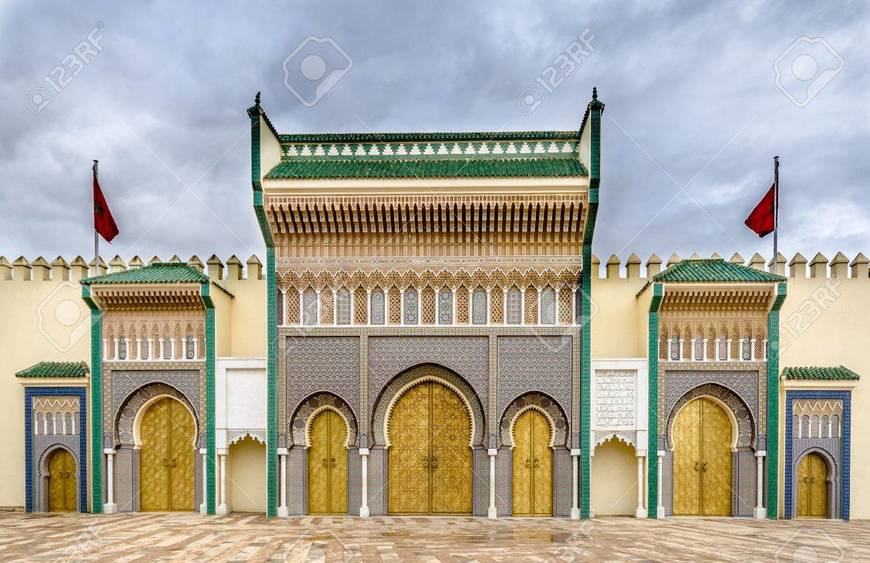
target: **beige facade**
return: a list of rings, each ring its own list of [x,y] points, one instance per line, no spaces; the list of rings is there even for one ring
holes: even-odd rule
[[[0,405],[5,431],[0,438],[0,446],[6,454],[0,462],[0,506],[14,508],[24,506],[23,386],[14,373],[40,361],[88,361],[90,347],[89,312],[81,300],[81,286],[77,283],[86,273],[81,260],[73,261],[72,269],[61,265],[45,268],[43,260],[17,261],[15,266],[0,260],[0,305],[7,314],[0,328],[0,352],[5,359],[0,381]],[[861,375],[870,372],[870,361],[863,350],[862,337],[870,332],[870,285],[866,261],[860,256],[849,265],[840,256],[830,261],[819,256],[809,270],[799,257],[787,271],[789,292],[782,309],[780,322],[781,348],[780,368],[811,365],[844,365]],[[643,292],[647,268],[632,257],[625,266],[612,259],[607,265],[594,264],[600,271],[593,279],[592,358],[643,358],[646,354],[646,320],[649,302]],[[265,357],[265,285],[259,263],[252,259],[246,267],[233,258],[227,264],[209,263],[209,272],[233,297],[222,307],[225,327],[218,330],[219,356]],[[870,395],[863,381],[852,388],[852,443],[851,512],[852,518],[870,518],[870,501],[868,464],[870,453],[860,429],[870,422]],[[593,506],[599,514],[628,511],[625,491],[604,481],[597,487],[598,476],[620,475],[623,481],[633,474],[634,466],[625,467],[627,446],[621,444],[593,457]],[[230,470],[239,475],[258,474],[264,466],[250,454],[257,447],[245,441],[243,447],[230,446]],[[835,388],[844,386],[835,382],[784,382],[783,388]],[[36,385],[87,385],[86,379],[39,379]],[[784,456],[783,432],[779,439],[781,472]],[[760,269],[764,261],[754,257],[751,264]],[[652,258],[652,271],[658,271],[657,259]],[[234,450],[245,452],[233,461]],[[232,489],[230,499],[243,493]],[[784,426],[784,405],[779,413]],[[780,508],[783,494],[780,480]],[[636,488],[627,495],[633,499]]]

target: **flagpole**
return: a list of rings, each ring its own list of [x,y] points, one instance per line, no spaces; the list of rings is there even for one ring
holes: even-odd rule
[[[778,248],[778,239],[779,199],[779,156],[774,156],[774,221],[773,254],[773,269],[774,273],[777,273]]]
[[[100,274],[98,269],[99,263],[99,252],[98,233],[96,229],[96,225],[94,225],[94,270],[93,275],[96,276]],[[93,160],[93,178],[95,182],[98,174],[98,160]],[[94,201],[92,207],[97,204]]]

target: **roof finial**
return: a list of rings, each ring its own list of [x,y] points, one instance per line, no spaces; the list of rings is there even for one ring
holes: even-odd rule
[[[593,87],[593,91],[592,96],[593,100],[598,100],[597,87]]]
[[[261,93],[259,90],[256,94],[255,99],[255,105],[259,106],[260,105],[261,97]]]

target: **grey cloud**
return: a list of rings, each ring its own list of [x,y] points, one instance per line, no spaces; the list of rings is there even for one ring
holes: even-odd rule
[[[594,84],[605,101],[602,201],[594,249],[597,254],[743,253],[770,252],[770,239],[760,241],[742,225],[743,218],[771,181],[771,155],[778,153],[783,159],[782,251],[807,253],[870,250],[868,231],[859,222],[870,208],[870,165],[863,154],[870,145],[868,10],[862,3],[757,2],[731,3],[672,2],[424,3],[331,4],[154,2],[133,4],[11,2],[0,7],[0,182],[0,205],[5,221],[0,236],[0,254],[18,256],[91,254],[89,168],[92,157],[101,159],[101,180],[123,233],[104,254],[219,255],[261,253],[262,244],[251,207],[246,109],[259,89],[276,126],[285,131],[564,129],[577,127]],[[281,62],[307,36],[333,37],[353,59],[353,69],[313,108],[304,107],[285,89]],[[773,62],[796,38],[822,36],[846,61],[845,67],[806,108],[796,108],[774,85]],[[103,22],[103,51],[36,116],[26,109],[25,97],[99,22]],[[589,27],[595,52],[529,116],[518,110],[516,98],[568,44]]]

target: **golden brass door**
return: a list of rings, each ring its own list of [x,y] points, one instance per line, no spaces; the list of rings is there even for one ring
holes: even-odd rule
[[[182,511],[194,509],[195,462],[193,445],[195,434],[194,420],[187,408],[175,399],[165,397],[150,405],[142,418],[140,429],[142,444],[140,455],[140,510],[145,511]]]
[[[335,411],[325,410],[318,414],[312,423],[310,431],[310,447],[308,451],[308,510],[310,514],[348,514],[347,454],[347,429],[345,423]]]
[[[549,423],[541,413],[535,410],[527,410],[515,422],[513,432],[515,442],[512,455],[513,477],[513,516],[552,516],[552,451],[550,447],[551,431]]]
[[[48,463],[48,510],[53,512],[77,510],[77,491],[76,466],[75,461],[71,453],[64,449],[58,448],[50,455]]]
[[[687,403],[681,410],[673,425],[674,454],[673,469],[674,483],[673,514],[678,515],[731,515],[731,451],[732,431],[731,422],[725,410],[715,402],[706,398],[700,398]]]
[[[798,472],[797,513],[798,517],[823,518],[827,517],[827,466],[821,455],[814,453],[809,453],[800,462]]]
[[[388,451],[388,511],[392,514],[470,514],[472,510],[472,454],[469,445],[471,434],[471,421],[466,408],[459,396],[444,385],[433,382],[425,382],[410,388],[394,406],[389,423],[390,447]]]

